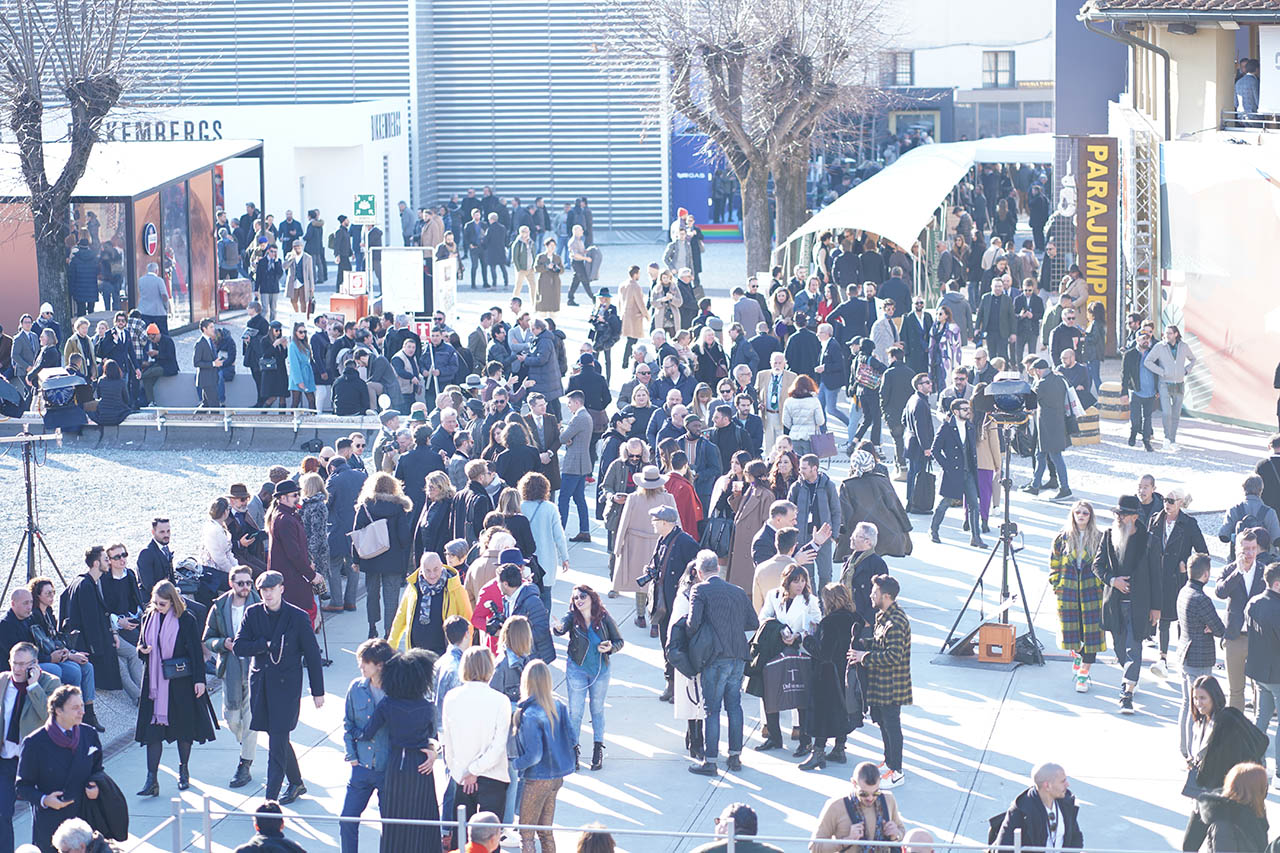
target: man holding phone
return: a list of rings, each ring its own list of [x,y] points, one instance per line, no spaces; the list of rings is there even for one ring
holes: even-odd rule
[[[20,746],[23,738],[43,725],[48,717],[47,699],[61,683],[57,677],[42,670],[39,665],[36,646],[27,642],[19,642],[9,650],[9,671],[0,673],[0,706],[3,710],[3,717],[0,722],[5,737],[0,748],[0,850],[14,850],[13,820],[16,800],[16,779]]]

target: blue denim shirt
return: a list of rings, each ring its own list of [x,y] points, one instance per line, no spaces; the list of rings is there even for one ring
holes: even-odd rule
[[[1146,365],[1147,358],[1150,356],[1151,350],[1149,350],[1143,355],[1139,365],[1139,387],[1136,393],[1138,397],[1147,398],[1153,397],[1157,394],[1156,376]]]
[[[450,690],[461,683],[460,668],[463,650],[457,646],[450,645],[444,654],[437,661],[435,665],[435,674],[434,697],[436,709],[436,718],[438,722],[443,719],[443,705],[445,697]]]
[[[517,706],[521,714],[517,736],[522,748],[521,755],[512,758],[512,764],[524,779],[539,780],[563,778],[573,772],[575,735],[570,732],[569,713],[566,705],[560,700],[555,700],[556,720],[553,724],[535,699],[529,698],[521,701]]]
[[[357,760],[361,766],[374,771],[384,771],[389,759],[388,730],[384,727],[370,740],[357,740],[357,735],[367,727],[378,702],[368,679],[360,677],[353,680],[348,687],[345,703],[344,726],[345,761]]]

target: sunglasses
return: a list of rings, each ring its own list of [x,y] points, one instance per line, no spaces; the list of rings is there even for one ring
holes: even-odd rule
[[[248,587],[252,586],[252,581],[233,581],[232,584],[237,587]]]
[[[125,559],[128,555],[127,551],[122,553],[115,554],[113,555],[109,555],[109,559],[116,560]]]
[[[1171,497],[1167,497],[1163,499],[1165,504],[1172,504],[1176,503],[1177,499]]]
[[[353,444],[354,449],[362,449],[366,446],[363,442],[359,444]]]

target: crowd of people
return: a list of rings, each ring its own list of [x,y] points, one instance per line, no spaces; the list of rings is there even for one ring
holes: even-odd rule
[[[471,216],[453,250],[481,267],[485,287],[515,262],[515,294],[455,332],[439,311],[425,340],[401,313],[334,324],[322,313],[284,333],[267,290],[249,306],[249,334],[224,349],[213,322],[203,323],[195,357],[205,404],[216,405],[222,373],[239,353],[253,374],[261,405],[290,402],[346,415],[377,413],[377,435],[357,431],[257,484],[229,483],[211,502],[194,561],[175,560],[168,520],[157,516],[133,569],[123,542],[87,548],[84,572],[61,593],[44,577],[12,593],[0,635],[11,673],[0,677],[6,717],[0,807],[33,806],[33,842],[48,851],[67,825],[108,836],[112,828],[89,804],[105,784],[99,748],[95,690],[122,688],[137,704],[135,739],[148,753],[141,797],[158,796],[165,743],[177,743],[178,790],[192,785],[191,752],[225,724],[242,747],[231,788],[251,783],[259,731],[267,734],[266,800],[285,805],[308,793],[290,742],[305,682],[318,708],[326,695],[319,643],[324,618],[355,610],[363,587],[369,638],[356,652],[361,674],[345,690],[344,743],[350,776],[341,815],[359,817],[377,792],[381,817],[435,821],[463,806],[477,828],[467,849],[495,849],[504,823],[550,825],[565,777],[604,769],[612,659],[625,646],[618,623],[628,619],[662,650],[661,700],[684,727],[691,774],[742,773],[752,751],[790,750],[803,771],[850,762],[848,736],[871,721],[882,739],[881,760],[855,764],[849,793],[825,804],[811,849],[842,849],[821,840],[888,841],[923,852],[932,839],[906,825],[889,790],[907,783],[902,713],[912,705],[911,623],[892,561],[912,553],[912,514],[926,516],[935,543],[951,506],[961,504],[970,546],[984,549],[1007,441],[1033,464],[1024,492],[1071,499],[1067,461],[1076,419],[1097,399],[1108,324],[1074,265],[1057,281],[1030,240],[1015,252],[1007,198],[995,202],[990,248],[982,240],[987,207],[978,185],[939,261],[944,296],[931,310],[913,278],[920,254],[852,230],[820,235],[813,263],[734,285],[723,319],[702,290],[698,226],[682,212],[659,259],[631,269],[614,294],[585,280],[590,334],[575,350],[556,323],[563,266],[591,246],[585,198],[562,215],[469,193],[456,212]],[[1160,652],[1145,675],[1183,680],[1180,742],[1196,807],[1187,837],[1256,837],[1269,720],[1280,702],[1280,565],[1267,558],[1280,531],[1280,435],[1219,534],[1234,551],[1212,594],[1228,603],[1225,623],[1205,591],[1211,561],[1184,488],[1158,493],[1150,476],[1117,501],[1105,533],[1086,500],[1069,505],[1048,566],[1076,692],[1086,692],[1108,632],[1124,675],[1118,712],[1132,714],[1149,636]],[[1133,444],[1152,450],[1151,419],[1158,400],[1168,449],[1175,447],[1183,379],[1196,361],[1172,325],[1157,344],[1153,325],[1133,314],[1121,342]],[[993,842],[1067,848],[1084,842],[1064,768],[1041,763],[1009,811],[993,822]],[[96,344],[79,322],[68,339],[42,315],[38,333],[95,365],[124,364],[139,382],[173,342],[155,323],[142,329],[146,362],[134,350],[135,317],[120,312]],[[569,544],[605,540],[609,575],[572,586],[564,614],[553,614],[552,589],[569,564]],[[1000,379],[1028,380],[1038,401],[1025,423],[1003,430],[987,388]],[[447,827],[385,825],[381,849],[447,850],[458,844]],[[439,211],[401,212],[406,244],[447,246],[454,229]],[[742,691],[761,699],[761,742],[746,744]],[[736,803],[722,816],[745,836],[757,834],[755,811]],[[291,215],[272,231],[253,217],[269,261]],[[550,833],[520,830],[522,850],[555,849]],[[534,311],[526,311],[518,288],[532,258]],[[1224,642],[1228,691],[1216,681],[1214,636]],[[564,655],[564,698],[556,697],[550,665]],[[357,850],[358,824],[340,830],[343,851]],[[213,673],[222,679],[220,714],[205,687]],[[844,452],[849,474],[837,482],[827,462]],[[621,391],[612,393],[613,351],[620,344]],[[486,254],[488,233],[505,254]],[[1024,202],[1035,219],[1035,183]]]

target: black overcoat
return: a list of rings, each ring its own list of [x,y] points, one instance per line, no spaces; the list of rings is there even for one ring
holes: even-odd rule
[[[237,654],[253,657],[249,678],[251,730],[283,734],[297,727],[305,666],[313,696],[324,696],[323,670],[320,651],[306,612],[283,601],[279,615],[271,613],[262,602],[248,607],[234,642]]]
[[[158,646],[149,654],[138,653],[143,665],[143,681],[135,731],[135,740],[140,743],[158,740],[206,743],[216,739],[216,717],[207,690],[202,697],[196,697],[194,690],[196,684],[206,684],[206,671],[202,647],[200,642],[203,626],[198,624],[193,614],[188,610],[180,616],[173,654],[169,659],[186,658],[191,664],[192,677],[170,680],[161,679],[160,688],[168,691],[168,726],[151,725],[154,703],[150,688],[150,654],[160,655]],[[148,623],[162,615],[148,609],[143,619],[140,637],[145,637]]]

